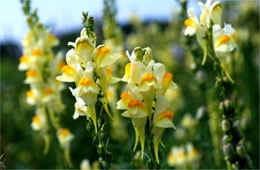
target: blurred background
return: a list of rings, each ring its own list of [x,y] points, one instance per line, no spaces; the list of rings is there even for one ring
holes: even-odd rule
[[[186,11],[188,7],[193,7],[199,16],[200,12],[197,0],[184,1],[172,0],[116,0],[117,12],[115,18],[122,33],[124,49],[132,51],[135,46],[152,47],[155,60],[164,63],[169,71],[174,74],[174,81],[178,84],[179,89],[168,94],[168,98],[172,103],[172,109],[176,115],[174,120],[177,130],[167,130],[163,137],[165,148],[161,148],[162,162],[161,168],[191,168],[195,169],[202,168],[226,168],[221,150],[221,138],[223,134],[221,127],[221,114],[218,110],[218,95],[214,88],[215,76],[212,70],[210,59],[203,67],[200,65],[202,52],[195,39],[185,37],[183,33],[184,28],[183,23],[186,18]],[[57,148],[53,145],[47,155],[43,154],[44,143],[40,135],[31,129],[31,121],[35,110],[25,102],[25,93],[28,88],[24,83],[25,76],[23,72],[18,71],[19,58],[22,54],[21,42],[29,30],[19,0],[2,1],[0,7],[0,51],[1,63],[0,61],[1,77],[0,88],[1,96],[0,107],[1,111],[0,152],[0,161],[7,169],[24,168],[63,168],[62,159],[57,153]],[[236,83],[233,96],[242,131],[245,135],[246,145],[253,162],[255,168],[259,169],[259,25],[259,0],[237,1],[221,1],[223,5],[223,19],[225,23],[230,23],[237,31],[239,51],[232,59],[231,72],[232,78]],[[62,51],[64,55],[70,49],[67,45],[68,42],[74,42],[83,26],[81,20],[83,11],[88,11],[95,19],[96,32],[99,45],[104,41],[103,14],[104,5],[102,0],[91,1],[87,0],[32,0],[32,8],[38,8],[38,13],[40,20],[46,27],[50,28],[60,41],[59,47],[55,47],[54,51]],[[73,121],[72,116],[74,112],[74,99],[67,88],[63,92],[63,101],[66,106],[66,110],[62,117],[62,123],[72,131],[76,137],[71,144],[72,160],[75,168],[79,168],[82,160],[86,158],[92,163],[98,159],[95,148],[91,147],[92,143],[90,134],[86,131],[84,117]],[[111,124],[109,128],[112,133],[109,149],[114,152],[112,168],[145,168],[145,163],[139,160],[132,150],[134,143],[134,132],[129,120],[123,119],[126,134],[123,138],[117,135],[116,125]],[[180,164],[171,163],[171,147],[185,148],[189,144],[196,150],[194,158],[190,160],[183,159]]]

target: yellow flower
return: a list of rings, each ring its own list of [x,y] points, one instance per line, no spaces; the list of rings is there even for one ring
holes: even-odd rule
[[[231,52],[237,47],[236,42],[236,36],[235,31],[230,24],[226,24],[223,29],[218,25],[214,25],[213,28],[213,33],[214,47],[216,52],[226,53]]]
[[[211,21],[215,24],[221,25],[222,9],[221,5],[219,1],[217,1],[212,4],[212,0],[207,0],[207,2],[205,4],[201,2],[199,2],[199,5],[202,11],[200,17],[200,23],[204,26],[208,28],[210,27]]]
[[[70,144],[70,142],[74,139],[74,135],[72,134],[71,133],[69,129],[67,128],[62,128],[58,130],[57,135],[58,139],[60,143],[63,148],[68,148]]]
[[[43,116],[37,115],[32,118],[32,122],[31,125],[33,130],[41,130],[42,129],[44,125],[44,121],[45,121]]]
[[[202,64],[203,66],[206,60],[207,54],[207,43],[204,37],[205,37],[205,33],[206,29],[200,25],[199,21],[195,13],[194,9],[190,8],[189,8],[187,12],[189,18],[187,20],[186,19],[184,23],[186,27],[184,34],[186,37],[187,35],[191,36],[195,34],[198,42],[202,48],[203,50],[203,59]]]
[[[162,136],[165,129],[166,128],[171,128],[175,129],[175,127],[173,123],[174,114],[172,111],[168,110],[169,106],[168,102],[164,96],[159,96],[157,97],[156,108],[153,119],[153,127],[152,132],[154,135],[154,148],[156,159],[156,160],[159,164],[158,150],[159,144],[161,140],[161,136]]]

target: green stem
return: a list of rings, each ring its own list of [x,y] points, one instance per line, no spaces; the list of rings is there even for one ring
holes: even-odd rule
[[[151,169],[160,169],[160,164],[157,163],[155,154],[154,145],[154,137],[152,133],[153,125],[153,115],[154,113],[152,112],[151,116],[149,116],[147,128],[147,134],[148,142],[148,146],[150,153],[150,160],[148,162],[148,168]]]
[[[221,100],[223,100],[222,104],[223,112],[222,128],[224,132],[226,137],[228,138],[223,147],[223,148],[225,155],[225,159],[227,163],[227,167],[228,169],[232,169],[233,164],[235,167],[241,168],[243,163],[241,162],[244,161],[248,163],[246,164],[250,167],[250,162],[252,162],[246,151],[244,151],[247,156],[245,160],[245,158],[241,158],[235,151],[236,147],[237,147],[239,142],[243,139],[242,135],[235,133],[236,129],[240,130],[238,126],[235,127],[234,124],[236,117],[235,109],[231,102],[230,96],[232,92],[233,81],[229,76],[221,65],[221,63],[215,52],[213,42],[213,37],[212,30],[211,28],[208,36],[209,40],[209,49],[212,53],[211,55],[209,54],[213,59],[214,63],[214,69],[217,75],[216,78],[216,88],[219,88],[221,92],[220,95]]]

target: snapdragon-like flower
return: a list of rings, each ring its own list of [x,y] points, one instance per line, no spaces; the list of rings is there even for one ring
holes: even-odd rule
[[[211,36],[210,32],[212,33],[213,45],[213,49],[215,53],[228,53],[233,51],[236,47],[236,41],[235,30],[229,24],[225,24],[223,30],[222,27],[222,19],[221,21],[222,13],[222,9],[221,5],[219,1],[215,1],[213,4],[211,0],[207,0],[206,4],[199,2],[202,11],[200,16],[200,20],[199,21],[195,14],[193,9],[188,9],[188,13],[189,19],[186,19],[184,25],[185,23],[186,28],[184,34],[187,35],[191,36],[195,34],[196,34],[197,40],[201,47],[202,47],[204,54],[202,64],[204,64],[206,60],[207,54],[207,40],[208,36]]]
[[[207,0],[205,4],[201,2],[199,2],[199,5],[202,11],[200,17],[200,23],[205,27],[209,28],[211,26],[211,22],[213,22],[215,24],[222,25],[222,19],[221,21],[222,13],[222,9],[221,5],[219,1],[214,1],[216,2],[212,3],[212,0]]]
[[[184,33],[186,37],[187,35],[191,36],[195,34],[196,34],[196,37],[199,44],[202,47],[203,51],[203,59],[202,64],[204,64],[206,60],[207,52],[207,43],[205,39],[206,31],[206,30],[201,24],[195,13],[194,9],[190,8],[189,8],[187,12],[189,18],[185,20],[184,24],[186,27],[185,31]]]
[[[165,128],[174,127],[172,121],[174,116],[173,112],[169,110],[169,106],[167,101],[164,96],[165,92],[169,89],[177,89],[177,85],[172,81],[173,75],[170,73],[165,72],[165,68],[163,64],[155,62],[152,57],[151,48],[142,48],[138,47],[134,49],[131,55],[127,52],[127,56],[129,57],[130,63],[126,64],[125,69],[125,73],[121,81],[127,82],[127,87],[128,91],[121,94],[120,99],[117,104],[117,109],[126,110],[122,114],[122,116],[127,117],[131,119],[135,130],[136,136],[134,151],[136,148],[140,137],[142,156],[143,156],[145,141],[145,131],[147,120],[149,121],[150,128],[153,127],[150,131],[151,134],[146,134],[150,137],[153,133],[154,138],[150,140],[154,140],[154,147],[155,159],[159,165],[158,151],[158,147],[160,140]],[[156,108],[154,112],[153,108]]]
[[[70,142],[74,139],[74,135],[71,133],[69,129],[65,128],[62,128],[58,130],[57,135],[58,139],[60,143],[63,148],[69,148]]]
[[[175,125],[173,124],[174,114],[170,109],[169,111],[169,104],[165,97],[163,96],[158,96],[157,98],[156,107],[153,119],[153,124],[154,126],[152,131],[154,135],[154,146],[156,159],[159,164],[158,150],[159,144],[161,141],[161,137],[166,127],[167,128],[171,128],[175,129]]]
[[[216,52],[223,52],[221,53],[231,52],[237,47],[236,40],[236,36],[235,31],[230,24],[225,24],[224,28],[223,29],[218,25],[214,25],[213,28],[213,35],[214,47]]]
[[[179,168],[185,168],[182,166],[188,166],[186,165],[191,164],[198,160],[199,156],[197,149],[190,143],[189,143],[184,146],[177,147],[173,147],[168,155],[168,165],[171,166],[177,166]]]
[[[83,28],[80,35],[81,36],[76,39],[75,43],[70,42],[69,45],[74,47],[66,53],[66,64],[61,68],[62,75],[57,76],[57,80],[64,82],[73,82],[77,85],[75,89],[70,88],[73,95],[76,99],[75,107],[75,111],[73,117],[75,119],[79,117],[79,115],[85,115],[92,120],[97,132],[97,125],[95,105],[97,101],[99,95],[105,96],[101,99],[100,99],[103,104],[104,109],[105,109],[109,116],[111,116],[107,106],[108,102],[107,97],[107,90],[110,85],[120,80],[112,76],[112,71],[109,67],[119,58],[118,54],[114,53],[113,49],[105,45],[101,45],[95,48],[95,44],[92,39],[88,37],[87,33],[85,28]]]

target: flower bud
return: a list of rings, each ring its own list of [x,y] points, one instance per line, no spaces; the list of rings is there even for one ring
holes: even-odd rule
[[[199,84],[202,84],[206,82],[207,80],[207,75],[205,71],[201,71],[201,70],[197,72],[196,75],[196,79]]]
[[[97,148],[97,150],[98,154],[102,154],[102,145],[100,143]]]
[[[141,47],[137,47],[134,49],[134,53],[136,57],[137,62],[138,61],[142,61],[143,59],[143,52]]]
[[[227,99],[227,100],[224,101],[224,105],[226,109],[230,108],[232,104],[232,102],[231,101]]]
[[[246,149],[244,145],[241,143],[240,143],[236,145],[236,151],[239,156],[243,158],[244,156],[245,158],[246,153]]]
[[[223,150],[225,157],[225,159],[231,161],[233,158],[235,154],[233,146],[229,143],[229,144],[224,145]]]
[[[229,121],[225,119],[222,121],[222,129],[225,133],[226,131],[227,133],[228,129],[229,131],[231,126]]]
[[[220,102],[219,109],[222,110],[224,109],[224,102]]]
[[[199,120],[206,116],[207,110],[204,106],[200,106],[202,107],[199,107],[196,114],[196,118]]]
[[[152,52],[151,48],[147,47],[145,48],[142,49],[142,50],[144,54],[143,59],[143,61],[146,65],[153,59]]]
[[[228,135],[224,135],[222,138],[222,144],[223,146],[228,144],[230,139],[229,140],[229,136]]]

